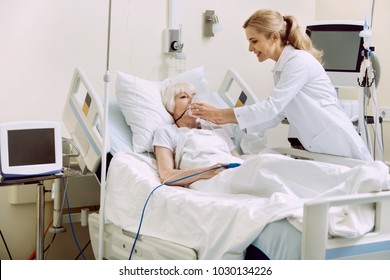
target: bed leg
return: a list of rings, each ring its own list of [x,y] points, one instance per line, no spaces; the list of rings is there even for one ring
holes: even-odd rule
[[[303,259],[325,259],[327,239],[328,227],[328,214],[329,204],[319,204],[315,205],[305,204],[304,209],[303,227],[302,234],[301,257]]]

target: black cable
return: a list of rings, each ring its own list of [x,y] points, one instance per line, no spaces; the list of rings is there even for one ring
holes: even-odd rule
[[[174,120],[175,123],[182,118],[189,108],[188,106],[179,117],[175,119]]]
[[[9,250],[8,246],[1,230],[0,229],[0,234],[6,249],[9,257],[11,261],[12,259],[13,261],[13,259]]]
[[[381,128],[381,134],[382,150],[382,160],[384,160],[384,155],[385,147],[384,140],[383,125],[383,121],[380,122]]]
[[[78,259],[88,246],[90,245],[91,241],[90,239],[85,246],[83,248],[80,253],[76,256],[75,260],[79,260]]]
[[[55,232],[52,238],[52,239],[48,245],[44,250],[45,253],[50,247],[53,243],[55,239],[56,235],[56,234]]]
[[[47,253],[45,256],[45,260],[46,258],[47,260],[48,254],[47,252],[51,246],[53,244],[57,234],[55,232],[50,242],[44,250],[44,253]]]

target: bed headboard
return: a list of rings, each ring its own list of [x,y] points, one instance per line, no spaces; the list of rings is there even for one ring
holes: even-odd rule
[[[103,141],[100,129],[101,130],[103,122],[103,108],[100,99],[82,69],[76,68],[74,72],[63,114],[63,122],[73,140],[74,141],[79,153],[77,160],[81,170],[84,173],[88,171],[95,172],[99,167],[101,160],[101,153]]]
[[[232,69],[228,69],[225,75],[223,82],[222,82],[218,92],[219,95],[222,99],[230,108],[235,107],[239,107],[256,103],[258,100],[255,95],[247,84],[236,71]]]
[[[236,107],[240,107],[246,105],[250,105],[256,103],[258,100],[254,93],[248,85],[243,79],[236,71],[232,69],[228,69],[217,93],[219,98],[226,104],[226,106],[231,108]],[[241,146],[241,139],[246,133],[239,128],[238,124],[231,124],[229,132],[236,147],[236,150],[241,154],[246,153]],[[264,137],[263,133],[258,136]]]

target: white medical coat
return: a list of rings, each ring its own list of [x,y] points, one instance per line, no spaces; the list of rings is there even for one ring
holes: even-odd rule
[[[322,65],[308,52],[294,49],[295,48],[287,44],[273,70],[275,87],[268,98],[255,104],[234,109],[235,116],[241,129],[246,129],[247,133],[258,132],[278,125],[285,116],[296,133],[299,140],[306,149],[313,152],[325,153],[372,161],[372,157],[363,141],[355,129],[350,120],[340,106],[336,91]]]

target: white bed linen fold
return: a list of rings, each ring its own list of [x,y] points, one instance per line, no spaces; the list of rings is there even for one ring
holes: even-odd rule
[[[354,168],[308,161],[295,160],[284,156],[272,154],[264,154],[247,159],[241,167],[224,171],[212,179],[194,184],[192,189],[168,186],[164,186],[155,191],[146,208],[141,233],[195,249],[199,259],[242,259],[245,250],[261,232],[267,223],[289,217],[294,225],[300,230],[304,200],[320,196],[328,196],[352,193],[378,191],[387,187],[389,183],[387,166],[380,163],[373,163]],[[136,153],[117,153],[111,162],[107,179],[107,189],[105,209],[106,222],[115,224],[126,230],[137,231],[142,211],[146,200],[151,191],[160,184],[154,159]],[[349,237],[364,234],[372,228],[374,221],[374,211],[372,206],[362,208],[342,208],[334,210],[331,214],[330,233]]]

